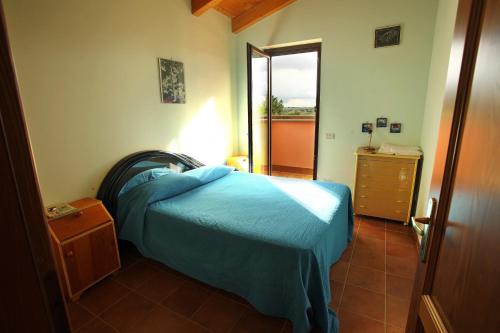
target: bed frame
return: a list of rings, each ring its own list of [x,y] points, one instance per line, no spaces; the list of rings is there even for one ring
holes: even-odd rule
[[[120,160],[106,175],[98,191],[97,198],[101,200],[113,217],[116,218],[116,211],[118,196],[119,192],[126,182],[139,173],[149,169],[161,167],[163,166],[181,172],[198,168],[205,165],[195,159],[185,154],[179,154],[158,150],[149,150],[131,154]],[[142,162],[151,162],[151,165],[139,166]]]

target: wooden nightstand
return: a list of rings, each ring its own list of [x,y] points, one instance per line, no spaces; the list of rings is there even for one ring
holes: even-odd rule
[[[83,291],[102,279],[120,269],[120,261],[113,219],[99,200],[88,198],[69,203],[79,209],[78,213],[48,222],[54,251],[58,268],[59,277],[63,284],[65,296],[72,300],[78,300]]]

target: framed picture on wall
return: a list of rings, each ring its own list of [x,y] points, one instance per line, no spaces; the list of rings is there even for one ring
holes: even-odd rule
[[[401,26],[397,24],[396,26],[392,26],[381,28],[375,29],[375,48],[391,46],[398,45],[400,44]]]
[[[373,127],[373,124],[368,122],[364,123],[362,123],[362,131],[363,133],[372,131]]]
[[[390,133],[401,133],[402,124],[400,123],[391,123],[390,126]]]
[[[160,58],[159,59],[159,67],[160,85],[161,101],[162,103],[185,104],[186,102],[185,82],[184,73],[184,66],[182,62]]]
[[[382,118],[377,118],[376,123],[376,127],[387,127],[388,123],[388,119],[387,118],[381,117]]]

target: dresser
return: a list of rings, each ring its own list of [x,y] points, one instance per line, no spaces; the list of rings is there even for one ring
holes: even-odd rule
[[[79,209],[76,213],[57,219],[48,221],[51,239],[57,265],[59,277],[63,285],[63,291],[67,299],[77,300],[86,289],[116,271],[120,268],[120,261],[113,219],[100,200],[85,198],[69,204]]]
[[[376,217],[403,222],[408,224],[412,210],[417,172],[420,156],[388,155],[368,152],[360,148],[356,153],[356,169],[354,197],[354,209],[356,214]]]

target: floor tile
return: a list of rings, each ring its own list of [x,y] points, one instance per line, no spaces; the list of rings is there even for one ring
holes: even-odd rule
[[[346,279],[347,272],[349,265],[349,263],[344,261],[338,261],[338,262],[331,266],[330,273],[330,280],[336,281],[339,282],[345,282],[345,277]]]
[[[246,307],[233,301],[218,294],[214,293],[209,299],[193,316],[193,320],[208,328],[216,333],[222,333],[229,332],[236,324],[248,307]]]
[[[330,286],[330,292],[331,296],[330,307],[336,311],[338,310],[344,287],[344,283],[334,282],[336,281],[331,281]]]
[[[94,317],[94,316],[80,305],[77,303],[72,302],[68,302],[67,304],[69,319],[70,319],[71,327],[75,330],[79,329],[81,327],[85,324],[91,321]]]
[[[367,228],[362,226],[359,230],[358,237],[367,238],[372,238],[381,240],[385,240],[385,229],[382,228],[384,227],[377,228],[371,227]]]
[[[84,307],[93,313],[97,315],[115,303],[121,298],[127,295],[130,291],[129,289],[111,279],[106,279],[91,288],[85,292],[84,292],[79,301]]]
[[[208,298],[212,292],[199,283],[189,280],[180,287],[165,299],[162,303],[163,305],[176,312],[187,317],[191,317],[201,306]]]
[[[404,299],[411,299],[412,290],[414,281],[408,278],[400,277],[387,274],[387,293],[388,295]]]
[[[176,314],[161,306],[157,305],[153,310],[149,312],[130,328],[122,332],[127,333],[158,333],[162,332],[169,333],[209,333],[209,331],[192,321],[188,319]]]
[[[140,261],[144,261],[144,257],[141,255],[133,244],[129,242],[122,241],[119,245],[119,247],[121,266],[122,270],[126,270],[134,264]]]
[[[143,297],[135,293],[131,293],[103,313],[100,317],[112,326],[120,331],[123,331],[129,329],[146,317],[148,313],[152,311],[154,307],[154,304]]]
[[[266,316],[252,310],[247,310],[231,332],[234,333],[253,333],[257,332],[262,333],[273,333],[280,332],[284,325],[285,320],[283,319]]]
[[[405,333],[405,328],[403,327],[397,327],[389,325],[387,325],[386,333]]]
[[[364,235],[360,233],[357,238],[354,250],[359,249],[368,250],[377,253],[381,252],[380,253],[384,254],[385,252],[385,246],[386,244],[384,240],[382,240]]]
[[[78,330],[77,333],[116,333],[117,331],[100,319],[96,318]]]
[[[374,251],[374,250],[368,248],[360,247],[355,246],[351,263],[361,266],[367,267],[384,271],[385,269],[385,255],[383,250]]]
[[[386,225],[386,230],[390,230],[410,234],[414,231],[410,225],[406,225],[406,227],[402,222],[388,221],[387,221],[385,227]]]
[[[384,333],[385,331],[383,323],[360,315],[343,310],[340,310],[339,315],[340,324],[339,322],[340,333]]]
[[[347,281],[348,284],[364,288],[373,291],[381,293],[385,293],[385,272],[381,270],[378,270],[366,267],[351,264],[348,274]]]
[[[340,309],[359,314],[383,322],[385,318],[385,295],[382,293],[378,293],[361,288],[349,285],[346,285],[343,294]]]
[[[413,244],[409,244],[395,243],[387,242],[386,250],[386,254],[388,255],[406,258],[412,258],[416,259],[418,256],[417,249],[415,245]]]
[[[147,298],[156,302],[160,302],[180,287],[186,280],[177,275],[174,275],[166,271],[161,271],[157,273],[150,279],[136,290],[137,293]]]
[[[363,229],[368,229],[368,228],[385,230],[385,224],[386,224],[385,220],[367,217],[363,217],[361,220],[360,225],[360,230]]]
[[[115,280],[121,283],[130,288],[134,289],[140,286],[153,276],[154,276],[158,269],[144,261],[132,265],[133,266],[126,270],[119,273],[115,278]]]
[[[388,255],[386,256],[387,262],[387,266],[386,271],[388,274],[395,275],[412,279],[414,279],[417,263],[417,259],[403,258]]]
[[[387,324],[392,326],[401,327],[405,327],[407,319],[410,303],[411,301],[389,296],[387,298]]]
[[[351,258],[353,247],[353,242],[355,241],[351,241],[342,254],[340,261],[349,262]]]
[[[412,235],[405,233],[397,232],[389,230],[386,230],[386,232],[387,242],[391,243],[395,243],[411,245],[415,246],[415,240]]]

